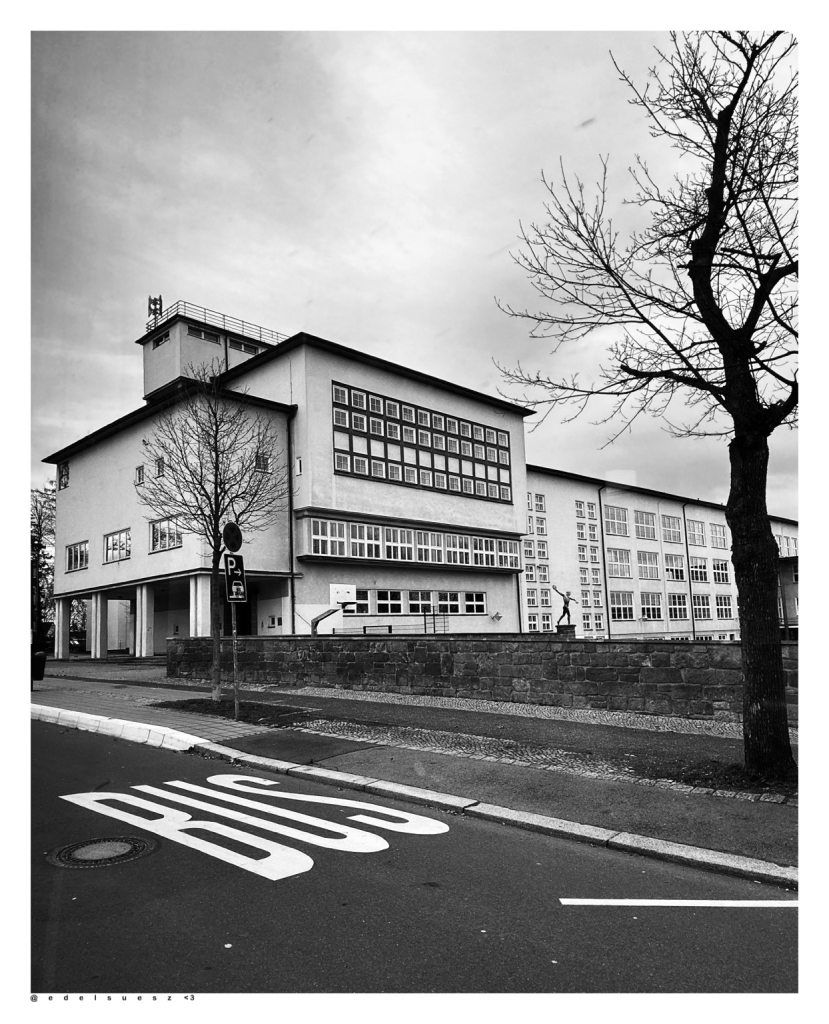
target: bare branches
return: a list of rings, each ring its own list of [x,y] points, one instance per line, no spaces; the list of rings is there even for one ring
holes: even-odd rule
[[[608,364],[589,385],[501,368],[507,381],[530,389],[529,404],[551,408],[571,402],[578,416],[591,399],[612,396],[626,426],[641,412],[662,416],[676,394],[702,410],[686,432],[722,434],[721,414],[744,423],[747,416],[763,431],[783,413],[789,423],[796,409],[797,269],[797,116],[796,73],[788,66],[795,41],[781,33],[705,32],[672,37],[642,89],[614,63],[635,104],[648,115],[652,137],[665,138],[691,161],[691,171],[667,185],[660,185],[639,157],[630,173],[638,191],[628,203],[651,216],[647,226],[621,239],[608,212],[607,159],[592,195],[578,178],[568,178],[562,166],[557,185],[541,177],[548,194],[545,222],[521,229],[522,249],[512,256],[546,304],[537,312],[498,303],[507,314],[529,320],[532,338],[549,338],[555,354],[564,342],[583,341],[599,328],[615,329]]]
[[[152,435],[143,439],[145,470],[144,482],[136,485],[139,499],[152,513],[152,518],[174,519],[181,530],[203,536],[218,559],[222,526],[232,519],[246,532],[262,531],[275,522],[286,505],[288,482],[281,451],[277,450],[276,433],[271,419],[245,401],[245,393],[225,391],[217,381],[218,367],[190,367],[193,382],[183,400],[161,413],[154,423]]]

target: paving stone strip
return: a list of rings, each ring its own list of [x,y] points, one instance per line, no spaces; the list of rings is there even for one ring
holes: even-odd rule
[[[576,709],[526,703],[437,696],[426,696],[355,690],[343,690],[326,687],[279,688],[264,685],[247,689],[272,694],[314,696],[383,703],[462,710],[503,715],[570,721],[587,724],[596,724],[651,731],[709,735],[718,737],[742,739],[742,725],[738,723],[677,718],[672,716],[644,715],[625,712],[610,712],[597,709]],[[798,739],[797,728],[790,728],[790,735],[795,743]]]
[[[657,787],[691,795],[710,795],[744,800],[783,803],[796,806],[797,798],[774,794],[761,794],[697,787],[667,779],[649,779],[636,776],[633,769],[599,757],[512,740],[410,727],[378,726],[321,719],[315,719],[293,727],[298,731],[345,739],[463,757],[568,774],[585,778]]]

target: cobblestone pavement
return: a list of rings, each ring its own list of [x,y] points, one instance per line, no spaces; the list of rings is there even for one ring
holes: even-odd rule
[[[324,687],[284,688],[261,687],[272,694],[315,696],[448,709],[568,721],[586,724],[603,725],[652,731],[710,735],[718,737],[742,739],[742,727],[740,723],[688,720],[667,716],[641,715],[632,713],[586,709],[574,709],[524,703],[492,701],[480,699],[423,696],[352,690],[336,690]],[[793,741],[797,742],[797,729],[789,729]],[[247,687],[250,691],[259,687]]]
[[[201,714],[160,709],[149,706],[161,699],[169,699],[170,690],[148,691],[153,695],[141,696],[116,691],[94,690],[80,690],[73,688],[50,687],[32,693],[31,704],[49,707],[56,706],[64,709],[170,728],[214,742],[227,741],[271,730],[266,726],[257,726]],[[191,695],[183,691],[180,696],[186,697]]]
[[[667,789],[680,793],[797,805],[797,798],[774,794],[757,794],[692,786],[667,779],[647,779],[636,776],[633,770],[613,760],[519,741],[409,727],[377,726],[321,719],[316,719],[292,727],[298,731],[350,740],[443,754],[562,773],[601,781],[626,783]]]

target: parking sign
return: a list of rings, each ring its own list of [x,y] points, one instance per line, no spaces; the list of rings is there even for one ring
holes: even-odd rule
[[[233,602],[247,603],[247,591],[243,557],[237,554],[226,554],[224,556],[227,601]]]

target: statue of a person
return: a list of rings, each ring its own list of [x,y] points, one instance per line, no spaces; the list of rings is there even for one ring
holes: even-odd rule
[[[553,583],[553,588],[563,600],[563,609],[560,617],[556,624],[559,625],[566,616],[568,626],[570,623],[570,612],[569,607],[571,600],[579,604],[578,600],[571,596],[571,591],[567,590],[565,594],[558,590],[557,586]]]

